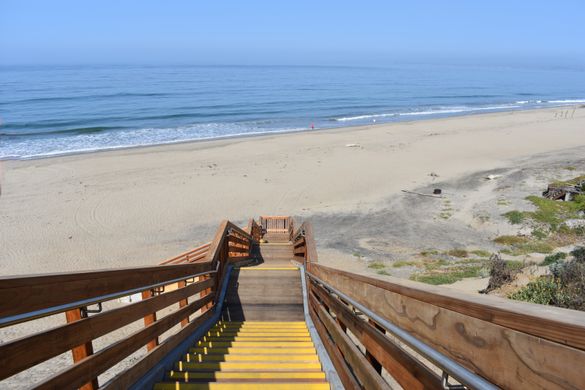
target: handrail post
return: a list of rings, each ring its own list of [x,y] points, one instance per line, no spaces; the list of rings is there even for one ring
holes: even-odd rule
[[[188,305],[188,297],[184,299],[179,301],[179,309],[180,309]],[[177,285],[178,289],[186,287],[187,284],[186,281],[179,281],[178,283],[177,281]],[[187,316],[186,318],[181,321],[181,327],[186,327],[189,323],[189,317]]]
[[[76,363],[92,355],[93,353],[93,348],[92,341],[89,341],[81,345],[77,346],[72,349],[73,362]],[[82,313],[80,308],[76,308],[65,312],[66,318],[67,323],[72,323],[80,320],[83,318]],[[95,390],[99,388],[99,385],[97,377],[91,381],[80,387],[80,390]]]
[[[146,327],[157,321],[156,315],[155,311],[154,313],[149,314],[144,317],[144,323],[145,327]],[[160,344],[159,343],[158,337],[157,337],[147,343],[147,351],[150,351]],[[146,290],[142,292],[142,300],[145,300],[150,298],[154,295],[153,294],[151,290]]]

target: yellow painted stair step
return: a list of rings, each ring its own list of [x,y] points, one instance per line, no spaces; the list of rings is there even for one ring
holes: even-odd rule
[[[302,322],[288,322],[290,323],[282,322],[268,322],[246,323],[241,323],[226,322],[222,323],[217,323],[216,326],[221,327],[258,327],[281,328],[296,328],[300,327],[302,328],[306,328],[306,323]]]
[[[255,338],[262,337],[280,337],[284,338],[297,337],[310,337],[310,334],[307,332],[297,332],[281,333],[265,332],[267,333],[257,332],[251,333],[245,332],[235,333],[213,332],[208,332],[205,337],[257,337]]]
[[[210,355],[205,355],[189,354],[184,357],[183,361],[190,362],[217,361],[219,362],[224,361],[228,362],[233,361],[245,361],[268,362],[278,361],[282,362],[291,361],[305,361],[318,362],[319,360],[317,355],[314,353],[313,354],[295,355],[288,355],[282,354],[278,355],[256,354],[244,354],[222,355],[218,354]]]
[[[218,321],[217,324],[244,324],[248,325],[259,324],[301,324],[306,325],[305,321]]]
[[[214,348],[206,347],[197,347],[195,348],[190,348],[189,352],[193,354],[283,354],[290,355],[315,353],[315,349],[312,347],[300,347],[290,348],[274,347],[270,348],[258,347],[219,347]]]
[[[269,347],[278,347],[282,348],[301,347],[314,347],[312,341],[308,342],[304,342],[300,341],[292,342],[274,341],[276,342],[264,341],[266,342],[250,341],[247,342],[243,341],[233,341],[228,342],[222,341],[205,341],[207,342],[198,343],[196,347],[262,347],[260,348]]]
[[[235,342],[239,341],[246,342],[273,342],[277,341],[290,342],[308,342],[312,340],[309,336],[304,337],[302,336],[295,337],[295,336],[286,337],[280,336],[275,337],[269,336],[264,337],[246,336],[223,337],[221,336],[205,336],[200,339],[199,343],[210,341],[218,341]]]
[[[220,326],[216,326],[211,329],[215,330],[219,329],[230,330],[255,330],[259,331],[266,330],[284,331],[291,330],[307,330],[308,328],[304,324],[302,325],[287,326],[281,325],[253,325],[231,326],[233,325],[227,326],[226,325]]]
[[[278,335],[295,334],[309,334],[308,329],[284,329],[286,330],[278,329],[229,329],[211,329],[207,334],[274,334]]]
[[[228,334],[221,334],[218,336],[215,335],[211,336],[203,336],[206,337],[245,337],[249,338],[274,337],[291,338],[289,337],[310,337],[310,334],[293,334],[287,333],[289,334],[279,333],[261,334],[257,332],[252,334],[248,333]]]
[[[303,390],[330,390],[329,384],[325,383],[253,383],[214,383],[214,382],[202,384],[173,382],[174,383],[159,383],[154,386],[154,390],[222,390],[226,389],[233,390],[297,390],[302,386]]]
[[[307,331],[308,329],[307,327],[303,326],[284,327],[278,326],[237,326],[239,327],[231,326],[224,326],[220,327],[214,327],[209,330],[216,331],[251,331],[255,332],[270,331],[278,332],[299,331]]]
[[[186,362],[178,361],[175,366],[175,370],[194,370],[198,371],[221,370],[239,370],[243,371],[254,370],[276,371],[281,370],[320,370],[321,366],[319,362],[266,362]]]
[[[295,267],[263,267],[259,266],[261,267],[251,267],[241,268],[238,270],[245,271],[256,271],[260,270],[265,271],[299,271],[299,268]]]
[[[206,333],[209,336],[309,336],[309,330],[298,330],[280,331],[274,332],[276,331],[267,330],[255,331],[243,330],[234,332],[230,331],[212,330]]]
[[[168,376],[171,379],[191,380],[200,379],[283,379],[287,378],[302,379],[325,379],[325,374],[322,372],[305,372],[301,371],[291,372],[220,372],[222,371],[214,372],[200,372],[178,371],[171,371]]]

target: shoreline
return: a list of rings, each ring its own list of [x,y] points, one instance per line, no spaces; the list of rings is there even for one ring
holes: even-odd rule
[[[568,104],[549,107],[539,107],[515,108],[496,110],[487,113],[479,111],[473,111],[461,113],[456,113],[438,117],[433,115],[426,117],[411,119],[399,120],[368,124],[351,125],[336,127],[328,127],[311,129],[281,130],[229,135],[197,139],[191,139],[172,141],[161,143],[116,146],[98,149],[83,150],[59,152],[53,154],[43,155],[38,155],[27,157],[12,157],[0,158],[0,162],[40,160],[64,157],[131,150],[138,149],[153,148],[189,144],[197,144],[209,142],[233,141],[275,136],[295,134],[317,133],[335,131],[350,131],[354,129],[367,128],[397,124],[447,120],[456,118],[460,118],[482,116],[487,116],[517,112],[544,111],[563,109],[577,109],[585,107],[583,103]]]

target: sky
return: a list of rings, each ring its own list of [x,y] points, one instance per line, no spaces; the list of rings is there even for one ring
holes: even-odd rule
[[[383,65],[394,62],[467,62],[512,64],[536,62],[553,65],[585,66],[585,1],[493,0],[486,1],[476,0],[342,1],[299,0],[284,2],[279,1],[115,0],[84,1],[48,0],[0,0],[0,64],[163,64],[312,65]]]

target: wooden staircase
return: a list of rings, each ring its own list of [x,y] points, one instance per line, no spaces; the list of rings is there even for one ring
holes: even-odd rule
[[[300,269],[292,264],[294,245],[289,241],[290,233],[267,233],[267,239],[252,250],[254,258],[233,269],[229,282],[221,321],[214,326],[167,375],[167,381],[156,385],[155,390],[180,389],[285,389],[303,387],[307,389],[329,389],[311,337],[305,324]]]
[[[195,345],[183,359],[175,364],[174,370],[167,373],[166,380],[155,385],[154,390],[209,389],[289,389],[302,387],[308,390],[330,389],[312,341],[304,321],[269,322],[263,321],[228,322],[220,321],[201,339]]]
[[[293,258],[293,244],[288,242],[260,244],[256,252],[257,256],[254,262],[247,266],[234,269],[229,284],[222,317],[227,321],[304,321],[303,303],[300,270],[290,262]]]
[[[506,389],[583,389],[585,360],[585,316],[583,312],[463,293],[457,291],[393,278],[377,279],[319,265],[311,223],[305,222],[296,227],[294,219],[284,216],[263,216],[243,229],[228,221],[221,221],[213,240],[153,267],[126,268],[54,274],[0,277],[0,330],[9,335],[14,326],[63,313],[68,323],[0,342],[0,389],[21,387],[23,377],[31,378],[24,386],[47,389],[79,388],[83,390],[110,389],[280,389],[299,388],[314,389],[339,388],[390,389],[396,382],[404,389],[468,388],[485,390]],[[65,364],[49,374],[36,366],[71,350],[74,364]],[[313,333],[305,324],[301,279],[306,283],[306,304]],[[116,332],[118,337],[94,351],[93,341]],[[102,302],[138,297],[142,299],[102,307]],[[98,377],[107,371],[114,376],[103,384]],[[145,326],[136,328],[137,320]],[[142,356],[131,355],[141,350]]]

